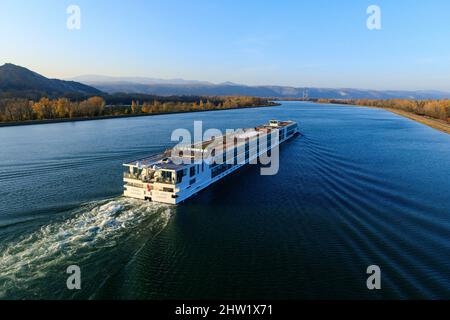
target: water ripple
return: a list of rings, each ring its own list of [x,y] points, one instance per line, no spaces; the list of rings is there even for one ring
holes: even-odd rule
[[[76,264],[82,264],[95,252],[118,246],[122,241],[127,241],[145,226],[144,230],[150,235],[156,234],[163,229],[169,220],[171,212],[169,206],[130,199],[119,198],[115,199],[89,203],[79,208],[72,213],[70,218],[44,226],[31,234],[24,236],[19,240],[7,244],[0,247],[0,263],[2,271],[0,275],[0,297],[11,297],[11,294],[17,294],[24,293],[29,290],[28,286],[34,282],[48,278],[49,274],[53,272],[62,266],[69,265],[71,261],[76,261]]]

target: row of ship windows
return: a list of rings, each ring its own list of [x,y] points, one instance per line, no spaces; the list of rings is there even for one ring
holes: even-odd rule
[[[127,187],[131,187],[140,188],[140,189],[144,188],[144,185],[142,184],[132,183],[128,182],[125,186],[125,189],[127,189]],[[164,192],[169,192],[173,193],[174,191],[174,189],[173,188],[169,188],[165,187],[161,190]],[[153,189],[156,190],[158,189]]]
[[[287,135],[290,135],[295,131],[296,127],[295,125],[290,125],[292,126],[288,127],[287,131]]]
[[[220,164],[214,163],[209,166],[212,170],[211,174],[213,178],[229,169],[235,165],[231,164]],[[191,177],[195,176],[196,172],[200,173],[200,167],[201,165],[201,170],[203,173],[204,169],[204,162],[200,165],[198,165],[194,166],[189,169],[190,171],[190,177]],[[185,170],[178,172],[183,174],[181,175],[179,180],[177,175],[177,183],[181,182],[182,177],[187,173],[187,169],[186,168]],[[248,149],[245,153],[245,161],[247,162],[249,159],[249,151]],[[191,185],[195,183],[197,179],[193,178],[195,179],[191,179],[189,184]],[[234,158],[236,161],[237,156],[235,153],[235,158]]]
[[[208,168],[212,169],[212,177],[214,177],[234,166],[229,164],[221,164],[219,167],[219,164],[214,162],[214,163],[210,164]],[[191,178],[200,173],[204,171],[204,161],[202,164],[193,166],[189,168],[189,176]],[[176,182],[181,184],[183,177],[187,175],[187,169],[185,169],[177,172]],[[248,142],[245,146],[245,161],[249,161],[250,146]],[[269,134],[267,138],[267,148],[270,148],[272,144],[271,141],[271,134]],[[236,160],[238,156],[237,151],[238,153],[238,148],[233,149],[234,156],[233,160]],[[258,153],[260,152],[259,141],[258,137],[256,145],[256,152]],[[223,153],[223,162],[227,162],[227,155],[229,153]],[[190,180],[190,186],[196,182],[196,178]],[[288,130],[288,134],[294,130],[296,128],[291,128],[293,129]],[[284,132],[282,132],[282,138],[284,138]]]
[[[250,151],[248,147],[247,148],[246,146],[245,151],[244,159],[241,158],[242,153],[241,152],[238,156],[237,151],[237,149],[234,149],[234,153],[233,158],[229,159],[227,158],[227,154],[225,152],[223,155],[222,163],[230,162],[228,160],[231,160],[240,162],[243,160],[248,161],[249,159],[249,155]],[[213,169],[219,165],[220,165],[220,163],[214,162],[209,165],[210,169]],[[270,153],[270,149],[269,151],[268,149],[272,148],[270,147],[272,146],[270,140],[268,144],[268,146],[267,144],[267,152]],[[256,149],[256,154],[259,154],[261,151],[258,145]]]
[[[200,163],[202,164],[198,164],[193,166],[189,168],[189,177],[191,178],[195,176],[197,174],[199,174],[204,171],[204,162]],[[181,171],[178,171],[176,177],[176,181],[177,183],[181,183],[184,176],[186,176],[188,173],[188,169],[185,169]],[[190,185],[191,184],[195,183],[195,179],[191,179],[190,181]]]
[[[290,128],[287,132],[287,135],[291,135],[295,130],[295,128],[291,129]]]
[[[229,164],[223,164],[214,168],[211,173],[211,177],[214,178],[224,172],[233,167],[235,165]]]
[[[219,175],[237,165],[238,163],[233,164],[229,164],[223,163],[225,164],[213,164],[212,170],[211,173],[211,177],[214,178]],[[249,152],[248,150],[245,154],[244,162],[246,165],[249,161]],[[271,152],[269,149],[267,152],[269,155],[269,157]],[[237,159],[238,161],[242,159]],[[233,159],[236,160],[236,157]]]
[[[142,188],[144,187],[143,184],[142,184],[127,182],[126,185],[127,186],[138,188]]]

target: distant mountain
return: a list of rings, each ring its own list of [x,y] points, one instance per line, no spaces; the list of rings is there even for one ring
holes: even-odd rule
[[[250,86],[228,82],[218,84],[202,81],[178,79],[163,79],[140,77],[114,77],[94,75],[79,76],[73,79],[78,81],[67,81],[47,78],[23,67],[18,66],[8,63],[0,67],[0,97],[24,97],[36,99],[42,96],[55,97],[65,96],[72,98],[118,93],[135,94],[142,94],[162,96],[230,96],[235,95],[274,98],[302,98],[306,92],[310,98],[347,99],[390,99],[394,98],[427,99],[437,99],[450,98],[450,93],[438,91],[389,91],[354,89],[348,88],[341,89],[327,88],[301,88],[285,86]]]
[[[192,80],[178,79],[164,79],[144,77],[117,77],[97,75],[84,75],[68,79],[75,81],[84,83],[89,85],[102,84],[132,83],[137,84],[141,84],[152,85],[156,84],[175,85],[212,85],[212,83],[205,81]]]
[[[184,83],[180,84],[172,83],[143,83],[131,81],[110,81],[108,82],[101,81],[88,83],[103,91],[110,93],[136,93],[156,95],[160,96],[183,95],[208,96],[229,96],[234,95],[277,98],[302,98],[306,92],[310,98],[347,99],[391,99],[395,98],[412,99],[435,99],[450,98],[450,93],[438,91],[400,91],[396,90],[388,91],[371,90],[344,88],[345,89],[323,88],[300,88],[284,86],[249,86],[227,82],[219,84],[205,83]]]
[[[88,85],[73,81],[66,81],[54,79],[49,79],[26,68],[8,63],[0,67],[0,97],[24,97],[31,98],[45,96],[53,97],[66,96],[88,96],[105,94],[101,91]]]

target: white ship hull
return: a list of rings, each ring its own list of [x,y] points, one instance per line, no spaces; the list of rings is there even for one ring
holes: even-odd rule
[[[181,164],[177,164],[170,157],[166,157],[168,153],[150,158],[123,165],[129,170],[124,175],[124,196],[138,199],[171,204],[178,204],[188,199],[209,186],[250,163],[257,163],[257,159],[282,143],[290,139],[298,133],[298,127],[296,123],[291,121],[285,122],[276,122],[281,125],[275,126],[272,120],[271,125],[258,127],[254,132],[258,133],[258,139],[256,134],[249,133],[233,136],[236,144],[230,147],[225,147],[221,153],[214,154],[200,159],[194,157],[196,161]],[[265,135],[271,141],[264,147],[258,146],[253,140],[260,139]],[[204,152],[213,145],[217,147],[218,143],[203,144]],[[192,154],[199,151],[200,147],[193,145],[189,150]],[[224,163],[217,159],[223,159],[233,153],[233,156]],[[226,135],[215,140],[225,139]],[[239,145],[238,138],[240,142],[240,148],[235,146]],[[275,141],[274,136],[278,137]]]

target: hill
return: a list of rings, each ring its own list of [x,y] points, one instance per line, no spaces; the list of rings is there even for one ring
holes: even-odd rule
[[[162,80],[158,83],[158,79],[139,81],[139,79],[125,78],[111,78],[107,79],[98,77],[84,78],[85,83],[93,86],[111,94],[120,92],[131,94],[136,93],[163,96],[176,96],[190,95],[199,96],[249,96],[269,98],[303,98],[305,93],[311,98],[340,99],[435,99],[450,98],[450,93],[430,90],[428,91],[408,91],[392,90],[388,91],[345,88],[312,88],[281,86],[250,86],[232,83],[228,82],[219,84],[196,82],[177,79],[178,81]]]
[[[90,86],[74,81],[67,81],[55,79],[49,79],[26,68],[8,63],[0,66],[0,98],[19,97],[36,99],[43,96],[53,97],[66,96],[90,96],[103,94],[103,92]]]

